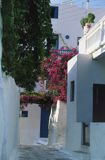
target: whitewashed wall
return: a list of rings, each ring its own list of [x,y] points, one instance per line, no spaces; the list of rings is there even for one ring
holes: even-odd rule
[[[19,126],[20,130],[20,144],[27,145],[33,145],[38,142],[38,141],[40,137],[40,124],[41,108],[37,105],[39,104],[28,104],[28,106],[24,109],[28,111],[28,117],[20,117],[20,122]]]
[[[19,111],[19,98],[20,100],[18,89],[14,81],[11,77],[4,76],[4,77],[0,79],[1,80],[0,83],[0,160],[17,160],[18,158],[18,144],[19,140],[18,135],[18,129]]]
[[[85,17],[86,13],[86,9],[81,7],[78,7],[74,5],[71,5],[70,3],[67,3],[63,4],[59,4],[58,7],[59,5],[59,10],[58,19],[52,19],[53,32],[56,34],[59,34],[59,48],[60,48],[65,45],[67,45],[69,47],[77,47],[77,37],[82,37],[83,35],[83,30],[80,23],[81,18]],[[96,17],[95,22],[96,22],[105,15],[105,9],[97,9],[97,8],[95,9],[89,8],[89,11],[87,12],[91,12],[94,13]],[[68,35],[71,37],[68,39],[66,39],[65,36]],[[51,4],[52,6],[54,5],[52,4]]]
[[[60,147],[65,147],[66,133],[66,124],[67,120],[66,122],[67,118],[67,104],[59,100],[58,99],[56,106],[52,106],[51,111],[51,113],[49,119],[49,132],[48,141],[48,145]]]
[[[105,123],[91,123],[90,128],[90,132],[91,130],[90,135],[90,144],[91,142],[90,146],[91,158],[93,160],[104,160],[105,158]]]
[[[58,100],[57,105],[58,109],[59,107],[59,112],[57,126],[57,136],[56,143],[61,146],[64,147],[65,147],[66,134],[66,130],[67,118],[67,103],[65,103],[61,101]]]
[[[0,78],[2,73],[1,67],[1,63],[2,55],[2,23],[1,10],[0,13]]]
[[[78,84],[77,79],[77,56],[73,57],[68,63],[68,77],[67,84],[68,82],[67,91],[67,127],[66,144],[66,149],[69,151],[80,150],[81,146],[81,123],[77,123],[77,82]],[[74,101],[70,102],[70,83],[71,81],[75,81],[75,88],[74,97]]]
[[[104,75],[105,69],[105,57],[96,61],[97,60],[92,60],[92,59],[91,55],[85,55],[79,54],[79,55],[72,58],[68,63],[68,95],[67,100],[68,104],[67,109],[67,132],[66,143],[66,147],[69,152],[73,151],[73,156],[76,156],[78,151],[79,156],[78,154],[77,158],[82,160],[84,160],[84,157],[88,159],[95,160],[103,160],[105,157],[105,151],[104,147],[105,141],[104,142],[105,127],[105,123],[91,123],[90,132],[90,147],[85,147],[85,151],[89,153],[85,155],[84,149],[84,145],[82,145],[82,136],[83,138],[82,131],[82,122],[90,123],[93,119],[93,85],[94,83],[99,84],[105,84],[105,73]],[[75,93],[74,97],[74,101],[70,101],[70,87],[71,89],[70,83],[71,81],[75,81],[75,88],[74,93]],[[79,157],[81,153],[81,158],[79,158]]]
[[[4,110],[3,97],[3,84],[2,77],[0,77],[0,159],[2,159],[3,155],[2,157],[3,152],[2,154],[3,150],[3,148],[4,138],[3,140],[4,136]]]

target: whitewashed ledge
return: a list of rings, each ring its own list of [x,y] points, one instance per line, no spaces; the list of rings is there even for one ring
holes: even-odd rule
[[[103,55],[105,51],[105,16],[93,26],[88,33],[81,38],[79,42],[79,53],[82,54],[91,54],[94,60],[95,59],[96,59]]]
[[[19,110],[19,92],[17,87],[13,78],[6,76],[2,76],[4,77],[0,77],[0,160],[18,160],[18,143],[19,139],[18,138],[18,134]]]

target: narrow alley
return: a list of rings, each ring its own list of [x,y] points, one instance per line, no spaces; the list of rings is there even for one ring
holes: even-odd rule
[[[20,146],[20,153],[19,160],[71,160],[70,156],[67,154],[63,152],[58,149],[57,149],[43,145],[37,145],[35,146]]]

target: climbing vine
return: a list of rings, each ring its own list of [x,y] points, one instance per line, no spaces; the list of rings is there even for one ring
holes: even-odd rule
[[[67,62],[74,56],[78,54],[78,53],[77,49],[73,48],[71,49],[69,54],[65,54],[65,52],[63,55],[59,56],[56,54],[51,54],[51,56],[50,57],[45,59],[42,63],[42,69],[44,73],[45,71],[45,73],[48,78],[48,83],[47,90],[48,88],[48,93],[52,98],[54,103],[55,102],[58,100],[65,101],[67,100]]]

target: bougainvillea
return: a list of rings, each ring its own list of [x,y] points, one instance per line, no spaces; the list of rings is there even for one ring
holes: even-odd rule
[[[63,55],[51,54],[51,56],[43,61],[42,66],[42,70],[47,74],[48,80],[48,85],[47,87],[49,95],[52,97],[53,101],[54,102],[58,101],[56,100],[66,101],[67,97],[67,92],[66,94],[67,90],[67,64],[68,60],[69,60],[74,56],[78,54],[78,53],[77,49],[73,48],[72,48],[70,53],[69,54],[65,54],[65,52]]]
[[[20,107],[22,110],[25,106],[26,108],[28,104],[33,104],[34,103],[39,104],[40,107],[47,108],[51,107],[52,102],[53,103],[50,96],[45,93],[41,93],[31,92],[23,92],[22,94],[21,92],[20,99],[20,105],[21,103]]]

